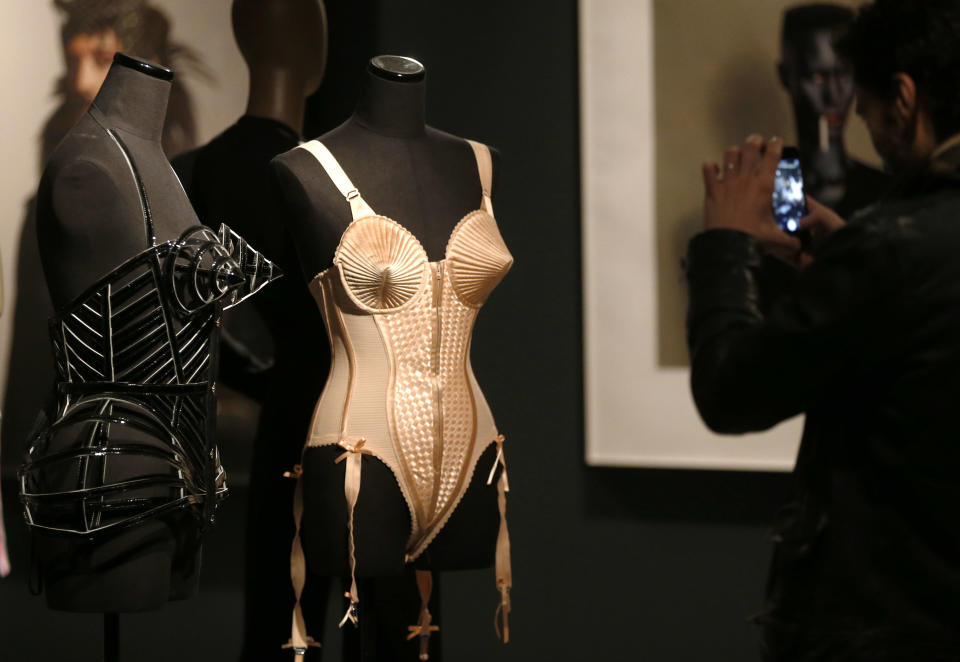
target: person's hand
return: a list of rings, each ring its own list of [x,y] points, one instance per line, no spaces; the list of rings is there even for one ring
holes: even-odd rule
[[[817,250],[824,239],[831,234],[845,225],[844,219],[830,209],[818,202],[810,196],[806,196],[808,215],[799,220],[799,227],[810,232],[810,247],[813,252]]]
[[[755,134],[748,137],[742,148],[734,147],[727,150],[724,156],[722,169],[718,164],[711,162],[703,163],[702,170],[706,192],[704,214],[705,229],[721,228],[737,230],[754,236],[764,248],[776,256],[794,263],[800,251],[800,241],[781,230],[773,215],[772,204],[776,170],[782,153],[782,140],[774,137],[766,144],[761,136]]]

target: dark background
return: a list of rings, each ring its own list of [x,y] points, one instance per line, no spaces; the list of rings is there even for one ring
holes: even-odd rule
[[[504,157],[495,204],[501,231],[517,262],[476,322],[473,366],[504,434],[512,488],[508,501],[515,582],[510,644],[500,644],[492,631],[497,597],[492,570],[448,574],[443,577],[443,607],[440,615],[445,661],[640,660],[653,662],[758,660],[756,629],[746,621],[760,606],[769,551],[764,531],[787,488],[786,475],[594,468],[583,463],[577,11],[574,0],[434,2],[383,2],[379,12],[377,44],[379,52],[410,55],[424,62],[428,73],[428,122],[435,127],[496,146]],[[241,484],[224,507],[221,525],[209,535],[200,596],[149,614],[121,616],[122,660],[232,660],[238,654],[242,611],[242,525],[246,494]],[[0,660],[98,660],[101,641],[99,616],[53,613],[26,590],[27,548],[9,471],[3,489],[16,574],[0,583]],[[329,626],[320,638],[327,645],[325,660],[339,660],[337,636]],[[227,465],[242,466],[242,449],[223,449]],[[340,615],[340,600],[334,595],[332,614]],[[8,462],[17,446],[6,440]]]

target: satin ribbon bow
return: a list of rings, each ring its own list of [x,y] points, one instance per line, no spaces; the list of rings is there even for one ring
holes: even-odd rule
[[[366,454],[373,455],[372,451],[365,448],[366,439],[362,437],[354,445],[345,440],[338,441],[337,445],[344,449],[346,451],[335,459],[335,463],[339,463],[347,459],[352,453]]]
[[[506,464],[503,449],[504,435],[499,435],[496,439],[498,449],[494,464],[489,474],[487,484],[492,484],[497,466],[501,465],[503,469],[498,484],[498,506],[500,514],[500,526],[496,546],[496,562],[497,588],[502,595],[495,614],[495,630],[504,643],[509,642],[509,614],[511,610],[510,591],[512,584],[512,574],[510,560],[510,546],[506,515],[506,494],[509,490]]]
[[[349,620],[355,627],[358,626],[358,613],[357,609],[358,601],[351,592],[345,592],[344,595],[349,601],[349,605],[343,617],[339,623],[338,627],[343,627]]]
[[[355,444],[351,444],[347,439],[340,439],[337,445],[345,450],[334,462],[338,464],[347,459],[344,487],[348,508],[349,554],[351,583],[350,590],[343,595],[348,598],[349,602],[347,609],[339,624],[342,628],[349,620],[354,626],[358,626],[358,612],[357,607],[359,600],[355,569],[356,565],[354,531],[354,511],[359,493],[361,478],[362,454],[373,454],[365,446],[366,439],[361,437]]]
[[[421,607],[418,625],[408,626],[409,633],[407,641],[420,637],[420,643],[419,660],[424,661],[429,660],[429,639],[432,633],[439,631],[439,626],[432,625],[432,616],[428,609],[433,583],[432,573],[428,571],[416,570],[417,585],[421,600]]]
[[[498,435],[495,440],[497,444],[497,454],[488,476],[487,485],[492,485],[498,464],[503,466],[502,478],[504,485],[504,491],[509,493],[509,483],[507,477],[507,470],[503,448],[503,443],[505,439],[504,435]]]
[[[436,625],[432,625],[432,616],[428,610],[423,609],[420,615],[420,619],[417,625],[408,626],[409,633],[407,639],[409,641],[417,637],[421,638],[419,658],[422,662],[429,659],[428,652],[429,638],[433,632],[437,632],[440,628]]]

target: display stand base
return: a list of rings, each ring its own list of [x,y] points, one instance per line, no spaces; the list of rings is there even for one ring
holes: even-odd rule
[[[104,647],[104,662],[119,662],[119,613],[103,613]]]

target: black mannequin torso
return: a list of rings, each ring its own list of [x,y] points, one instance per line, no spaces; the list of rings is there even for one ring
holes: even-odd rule
[[[480,207],[481,190],[475,157],[465,140],[425,125],[425,87],[422,79],[390,80],[371,68],[367,70],[365,86],[355,113],[347,122],[319,138],[330,150],[371,207],[378,213],[398,221],[418,238],[432,261],[442,259],[449,234],[464,215]],[[304,150],[294,149],[273,161],[290,212],[288,225],[297,245],[303,274],[308,281],[330,265],[341,235],[351,220],[349,206],[314,157]],[[495,193],[500,161],[498,152],[491,150]]]
[[[137,186],[120,148],[89,115],[85,115],[58,146],[45,168],[38,191],[37,219],[41,258],[54,306],[60,308],[81,293],[86,287],[130,257],[151,245],[146,233]],[[120,137],[130,154],[142,180],[150,207],[157,243],[176,239],[182,231],[199,222],[162,149],[160,141],[170,88],[169,81],[121,63],[114,64],[93,103]]]
[[[71,130],[52,155],[41,178],[37,198],[37,224],[41,258],[53,305],[59,310],[103,276],[153,243],[143,213],[138,187],[122,150],[89,113]],[[200,546],[198,521],[182,509],[160,518],[92,537],[67,537],[37,533],[35,541],[49,605],[57,609],[88,612],[130,612],[156,608],[168,600],[187,597],[196,591]],[[142,180],[151,213],[156,244],[172,239],[199,222],[163,152],[160,141],[172,74],[169,70],[118,54],[94,103],[107,127],[117,132]]]
[[[482,195],[476,160],[467,141],[426,126],[422,69],[418,77],[415,66],[390,71],[391,62],[375,57],[367,71],[365,87],[356,111],[347,122],[321,137],[374,212],[399,222],[419,239],[431,261],[443,260],[450,233],[465,214],[481,207]],[[350,207],[316,159],[304,149],[293,149],[272,161],[288,209],[287,224],[297,249],[302,272],[308,282],[330,265],[342,234],[351,221]],[[315,573],[348,574],[347,509],[343,493],[345,463],[334,463],[343,450],[335,446],[310,447],[304,454],[304,518],[300,529],[308,566]],[[357,575],[371,577],[401,574],[404,570],[404,555],[410,524],[407,507],[393,474],[380,460],[363,455],[362,484],[355,512]],[[486,467],[493,466],[495,446],[489,447],[481,458],[469,488],[446,526],[414,564],[418,567],[438,570],[491,566],[499,524],[496,487],[486,485]],[[499,170],[499,156],[493,151],[494,177]]]
[[[243,662],[289,661],[289,654],[278,646],[289,637],[293,594],[289,579],[289,546],[294,530],[292,518],[277,515],[289,511],[295,485],[282,474],[298,461],[317,398],[323,387],[330,360],[327,346],[313,341],[324,326],[317,305],[299,277],[296,255],[281,219],[283,215],[269,167],[270,159],[299,145],[306,96],[318,87],[323,77],[328,39],[321,0],[235,0],[232,7],[233,32],[250,74],[246,114],[204,146],[172,160],[202,221],[211,226],[223,221],[290,273],[224,319],[220,382],[243,391],[261,404],[248,470],[245,548],[243,645],[239,659]],[[309,577],[303,603],[306,619],[323,623],[330,578]],[[250,352],[273,366],[251,371]],[[306,662],[320,660],[319,649],[307,654]],[[239,341],[241,352],[229,351]]]

